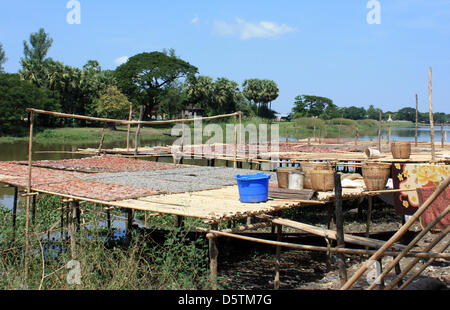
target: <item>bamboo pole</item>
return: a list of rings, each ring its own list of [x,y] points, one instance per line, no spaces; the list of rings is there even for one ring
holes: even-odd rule
[[[368,211],[367,215],[366,230],[366,238],[369,238],[370,236],[370,230],[371,220],[373,205],[373,196],[369,196],[368,199]],[[366,248],[367,250],[367,247]]]
[[[12,217],[12,221],[13,233],[12,238],[13,242],[15,240],[16,224],[17,213],[18,199],[18,187],[14,187],[14,195],[13,202]]]
[[[144,108],[143,104],[142,106],[141,104],[139,118],[139,122],[135,136],[135,148],[134,155],[136,156],[138,153],[139,141],[139,137],[141,126],[141,122],[143,118]]]
[[[339,253],[361,255],[369,255],[377,252],[373,250],[341,248],[334,247],[334,248],[316,246],[296,244],[262,239],[253,237],[245,236],[237,234],[214,230],[198,227],[197,230],[204,232],[211,236],[221,236],[230,238],[234,238],[242,240],[275,246],[279,245],[283,247],[291,248],[300,250],[311,251],[326,252]],[[436,253],[410,252],[405,256],[409,257],[426,258],[443,258],[445,259],[450,258],[450,255],[446,253],[442,254]],[[386,251],[381,255],[388,256],[395,256],[399,254],[399,252]],[[215,239],[215,237],[210,237],[212,238],[208,240]]]
[[[57,112],[43,110],[31,108],[27,108],[26,111],[29,112],[33,112],[38,114],[42,114],[49,115],[57,117],[70,118],[87,120],[101,122],[114,123],[124,125],[140,125],[138,124],[145,125],[156,125],[177,123],[190,122],[202,120],[210,120],[222,118],[226,118],[238,115],[241,112],[235,112],[235,113],[206,117],[187,119],[170,120],[162,121],[132,121],[102,118],[86,116],[73,114],[69,114]]]
[[[441,123],[441,148],[443,149],[445,148],[444,137],[444,123]]]
[[[418,263],[420,259],[418,258],[414,258],[404,269],[400,275],[399,275],[392,281],[386,286],[386,290],[390,290],[391,289],[402,279],[403,279],[406,274]],[[426,247],[424,251],[427,252],[431,251],[443,238],[447,236],[447,235],[450,231],[450,226],[447,226],[445,230],[444,230],[434,238],[432,242]],[[449,242],[446,242],[446,248],[449,244]]]
[[[386,267],[382,274],[380,274],[378,278],[373,282],[376,283],[381,279],[385,277],[389,272],[395,266],[400,262],[400,259],[404,257],[406,253],[412,249],[432,228],[450,212],[450,207],[449,205],[446,209],[422,230],[408,245],[391,263],[390,265]],[[374,288],[375,284],[373,284],[367,289],[371,290],[370,289]]]
[[[277,244],[276,249],[275,269],[274,289],[277,290],[280,288],[280,258],[281,246]],[[277,241],[280,242],[281,242],[282,238],[282,225],[277,225]]]
[[[105,135],[105,128],[102,128],[102,132],[100,141],[98,149],[98,152],[96,153],[100,154],[102,150],[103,146],[104,139]]]
[[[432,69],[430,66],[429,71],[429,109],[430,129],[431,150],[431,154],[432,158],[431,162],[434,163],[436,162],[435,146],[434,123],[433,115],[432,98]]]
[[[427,209],[443,191],[447,188],[450,183],[450,176],[444,181],[442,182],[436,190],[424,203],[398,231],[386,242],[382,248],[381,248],[367,261],[363,265],[345,284],[342,288],[344,290],[349,289],[363,273],[367,270],[369,266],[372,262],[378,260],[382,256],[384,252],[403,236],[406,232]]]
[[[380,109],[379,111],[379,123],[378,140],[378,148],[381,154],[382,151],[381,148],[381,141],[382,125],[382,113]]]
[[[405,288],[407,286],[419,275],[430,265],[437,259],[434,258],[430,258],[428,262],[420,267],[406,282],[401,285],[399,289],[401,290]],[[444,244],[438,248],[437,253],[441,253],[445,251],[449,246],[449,243],[445,244]]]
[[[415,147],[419,146],[418,145],[418,121],[419,117],[418,112],[418,96],[416,93],[416,114],[415,131]]]
[[[237,118],[235,114],[234,119],[234,168],[237,168]]]
[[[29,220],[30,202],[31,196],[27,195],[26,198],[25,224],[25,247],[24,270],[24,283],[25,287],[28,287],[27,281],[28,279],[28,259],[29,245],[30,247],[29,240]],[[29,137],[28,160],[28,171],[27,190],[27,194],[30,194],[31,194],[32,178],[32,155],[33,135],[34,117],[34,113],[30,111],[29,116]]]
[[[336,231],[325,229],[310,225],[289,220],[285,219],[272,218],[265,216],[260,216],[258,217],[264,220],[267,220],[277,225],[283,225],[295,229],[330,239],[337,240],[337,235]],[[380,248],[385,242],[374,239],[366,238],[349,234],[344,234],[344,242],[362,246],[366,246],[374,248]],[[406,247],[399,245],[393,245],[392,249],[402,250]]]
[[[344,233],[344,223],[342,205],[342,194],[341,175],[335,171],[334,177],[335,189],[335,207],[336,229],[336,239],[338,248],[345,248]],[[341,285],[344,285],[345,282],[347,282],[347,274],[345,262],[345,257],[343,253],[338,253],[337,256],[338,259],[337,262],[339,269],[339,276],[341,281]]]
[[[208,239],[209,248],[210,268],[210,279],[211,289],[216,290],[217,290],[217,281],[218,257],[217,238],[213,237]],[[210,231],[214,231],[218,228],[218,224],[214,224],[210,225]]]
[[[126,140],[127,146],[127,151],[129,151],[130,145],[130,134],[131,126],[129,122],[127,125],[127,142]],[[129,114],[128,121],[131,122],[132,118],[133,107],[131,103],[129,106]]]

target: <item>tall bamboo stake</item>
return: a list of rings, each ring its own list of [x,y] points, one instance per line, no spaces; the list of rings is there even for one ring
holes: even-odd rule
[[[15,240],[16,224],[17,209],[18,203],[18,187],[14,187],[14,195],[13,204],[12,217],[12,221],[13,233],[12,238],[13,242]]]
[[[235,114],[234,119],[234,168],[237,168],[237,118]]]
[[[127,146],[127,152],[129,151],[130,145],[130,135],[131,125],[129,122],[127,125],[127,142],[126,140]],[[131,122],[132,118],[132,114],[133,108],[132,104],[130,104],[129,109],[129,114],[128,121]]]
[[[382,124],[382,113],[380,109],[379,114],[379,123],[378,140],[378,148],[381,154],[381,140]]]
[[[135,148],[134,155],[136,156],[138,153],[139,141],[139,137],[141,126],[141,125],[139,122],[138,127],[135,136]],[[140,108],[139,121],[140,122],[142,121],[143,117],[144,110],[144,106],[141,106]]]
[[[218,260],[217,262],[218,256],[217,239],[216,237],[208,238],[209,246],[210,269],[210,279],[211,289],[216,290],[217,288],[217,274]],[[219,227],[218,226],[217,224],[214,224],[210,225],[210,230],[215,230]]]
[[[341,175],[335,171],[334,177],[335,187],[335,206],[336,228],[336,232],[337,248],[345,248],[344,231],[344,225],[342,205],[342,194]],[[338,259],[339,275],[342,286],[347,280],[347,273],[345,263],[345,256],[341,252],[337,254]]]
[[[432,160],[433,163],[436,162],[435,145],[434,140],[435,142],[434,129],[433,109],[432,106],[432,69],[430,66],[429,71],[429,108],[430,128],[431,150]]]
[[[416,115],[415,132],[415,147],[419,146],[418,145],[418,121],[419,117],[418,112],[418,96],[416,93]]]
[[[31,193],[32,179],[32,154],[33,136],[34,116],[34,112],[29,112],[29,138],[28,161],[28,169],[27,192],[26,201],[25,224],[25,248],[24,271],[24,284],[27,288],[28,270],[28,264],[29,240],[29,217]]]
[[[276,247],[276,253],[275,268],[275,272],[274,289],[279,289],[280,285],[280,256],[281,248],[278,244]],[[276,225],[277,229],[277,241],[280,242],[281,242],[282,238],[282,225]]]
[[[378,260],[384,253],[385,251],[401,238],[416,221],[427,209],[444,190],[449,186],[450,182],[450,176],[444,181],[442,182],[436,190],[424,203],[411,217],[382,247],[368,260],[364,263],[360,269],[347,281],[342,288],[344,290],[348,289],[355,283],[374,261]]]
[[[444,123],[441,123],[441,148],[443,149],[445,148],[444,137]]]

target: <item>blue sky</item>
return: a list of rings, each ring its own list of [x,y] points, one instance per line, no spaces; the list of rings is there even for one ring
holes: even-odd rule
[[[362,106],[366,108],[372,104],[386,111],[415,106],[415,94],[419,94],[419,111],[428,112],[428,67],[433,67],[433,106],[435,112],[450,113],[450,0],[379,0],[381,7],[381,24],[369,24],[366,17],[371,10],[367,8],[368,0],[276,0],[220,0],[212,1],[190,0],[155,1],[149,0],[78,0],[81,5],[81,24],[68,24],[66,18],[70,10],[66,8],[68,0],[18,0],[12,1],[0,0],[0,40],[9,59],[5,66],[7,72],[18,72],[23,54],[23,41],[29,39],[29,35],[43,27],[55,41],[48,56],[72,66],[81,67],[90,59],[97,59],[104,69],[114,69],[119,60],[139,53],[174,48],[178,56],[199,68],[200,74],[231,79],[241,84],[246,78],[265,78],[274,80],[280,88],[280,96],[271,106],[282,114],[291,112],[295,96],[305,94],[329,97],[339,106]]]

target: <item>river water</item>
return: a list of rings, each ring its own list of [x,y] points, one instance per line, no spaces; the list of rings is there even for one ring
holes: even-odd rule
[[[44,151],[72,152],[76,150],[75,146],[63,144],[45,144],[33,143],[33,160],[47,160],[70,159],[85,157],[83,155],[66,153],[38,153]],[[18,142],[16,143],[6,143],[0,144],[0,161],[27,160],[28,152],[28,142]],[[415,128],[391,128],[391,141],[401,140],[410,141],[414,141],[415,132]],[[13,202],[13,188],[0,188],[0,203],[11,209]],[[140,145],[155,146],[167,145],[171,143],[171,138],[162,140],[142,140]],[[419,127],[418,136],[418,141],[430,141],[430,128],[428,127]],[[105,143],[103,148],[126,147],[123,142],[116,142],[114,143]],[[435,129],[435,142],[441,141],[441,129],[438,125]],[[82,144],[76,146],[79,148],[94,148],[98,147],[98,143],[92,143],[90,144]],[[377,136],[360,136],[361,140],[377,139]],[[445,126],[444,131],[444,137],[445,139],[448,131],[450,134],[450,126]],[[385,128],[382,134],[386,139],[387,133]]]

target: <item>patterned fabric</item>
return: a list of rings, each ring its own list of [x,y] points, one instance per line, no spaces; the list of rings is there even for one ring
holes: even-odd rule
[[[397,164],[392,165],[392,174],[394,189],[414,189],[422,187],[436,187],[450,175],[450,166],[441,164],[438,165],[434,164],[401,164],[397,163]],[[404,192],[394,193],[396,213],[399,215],[410,215],[414,214],[420,205],[420,200],[417,191],[406,191]]]
[[[424,228],[430,223],[438,216],[449,206],[450,202],[450,188],[447,188],[442,194],[438,196],[434,202],[425,211],[420,218],[420,225]],[[421,204],[422,204],[433,194],[437,187],[424,187],[417,190]],[[450,223],[450,213],[449,213],[436,224],[432,230],[432,232],[439,232],[446,228]]]

